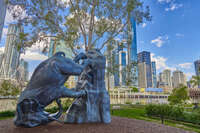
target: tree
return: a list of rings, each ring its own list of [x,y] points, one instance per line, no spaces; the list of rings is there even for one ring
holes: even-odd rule
[[[20,41],[21,47],[28,47],[34,44],[38,41],[44,40],[48,37],[51,37],[55,39],[55,41],[63,40],[72,50],[75,55],[84,47],[86,51],[93,48],[103,49],[109,42],[116,38],[122,38],[123,33],[125,33],[128,29],[128,24],[130,21],[130,16],[134,16],[135,19],[138,24],[142,23],[145,20],[151,20],[148,6],[144,9],[143,4],[140,0],[88,0],[7,0],[9,4],[9,10],[14,18],[16,19],[19,24],[24,26],[27,30],[23,33],[20,34],[22,40],[26,41]],[[47,45],[45,48],[49,47]]]
[[[129,86],[137,86],[137,72],[136,74],[137,70],[137,63],[136,62],[132,62],[129,64],[127,64],[126,69],[127,76],[126,79],[126,85]]]
[[[4,80],[1,85],[0,90],[0,95],[3,96],[17,96],[20,92],[19,88],[15,85],[11,83],[12,82],[8,80]]]
[[[189,99],[187,88],[186,86],[182,85],[181,84],[178,88],[174,88],[172,91],[171,95],[168,97],[168,102],[169,100],[170,104],[174,105],[177,104],[181,104],[185,103],[185,101]]]
[[[199,86],[200,84],[200,76],[192,76],[192,80],[191,78],[190,83],[191,83],[193,87]]]
[[[132,91],[135,92],[139,92],[138,88],[135,87],[131,87]]]
[[[109,92],[110,88],[110,76],[113,75],[113,76],[117,73],[119,73],[119,64],[116,63],[116,59],[115,58],[116,54],[116,50],[115,47],[118,46],[118,42],[117,42],[114,40],[112,40],[107,46],[106,52],[105,54],[107,61],[106,69],[107,83],[108,86],[107,87]]]

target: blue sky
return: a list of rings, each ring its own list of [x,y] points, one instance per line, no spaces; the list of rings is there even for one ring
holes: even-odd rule
[[[144,3],[150,6],[150,11],[153,18],[151,22],[145,22],[142,24],[137,26],[137,36],[138,52],[144,51],[148,51],[152,53],[152,60],[155,60],[157,64],[157,69],[158,73],[165,69],[171,69],[172,71],[177,69],[181,70],[189,77],[194,74],[194,67],[193,62],[200,58],[200,43],[199,45],[200,39],[200,15],[199,10],[200,0],[145,0]],[[34,46],[33,48],[27,49],[26,54],[21,57],[29,62],[29,70],[31,74],[37,65],[43,60],[47,58],[47,56],[43,55],[38,51],[42,49],[40,46]],[[3,33],[3,37],[0,46],[0,51],[4,47],[7,29],[7,24],[12,21],[11,15],[7,14],[6,19],[5,25]]]
[[[184,71],[189,78],[194,72],[194,67],[193,62],[200,58],[200,37],[199,39],[200,31],[200,17],[199,10],[200,1],[198,0],[146,0],[145,3],[150,6],[151,14],[153,18],[152,22],[146,22],[141,25],[137,27],[138,52],[145,51],[143,50],[150,51],[153,55],[153,60],[157,60],[157,68],[159,72],[166,68],[169,68],[173,70],[178,69]]]

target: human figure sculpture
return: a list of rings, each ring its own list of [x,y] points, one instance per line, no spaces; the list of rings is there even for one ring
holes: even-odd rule
[[[80,54],[73,60],[63,57],[66,55],[62,52],[59,52],[55,54],[55,55],[41,63],[35,70],[31,78],[31,79],[26,88],[21,94],[19,98],[16,111],[16,115],[14,120],[14,124],[17,126],[29,127],[33,127],[49,123],[50,122],[56,120],[61,116],[62,112],[62,107],[59,98],[66,97],[78,98],[86,95],[86,92],[83,90],[78,91],[74,89],[69,89],[65,87],[64,88],[64,84],[69,77],[69,76],[74,75],[80,75],[84,69],[90,65],[91,63],[90,61],[86,59],[85,64],[81,65],[77,64],[76,62],[77,62],[81,59],[82,59],[86,58],[85,54]],[[50,114],[44,111],[44,108],[54,101],[55,99],[59,107],[59,112],[58,112],[54,114]]]
[[[77,84],[76,89],[80,91],[82,90],[86,90],[87,92],[87,97],[81,97],[76,99],[67,111],[64,121],[66,123],[99,123],[97,122],[104,123],[109,123],[111,122],[110,109],[110,98],[108,93],[105,87],[105,83],[104,79],[105,73],[105,68],[106,60],[104,56],[97,50],[90,50],[86,53],[87,59],[88,59],[92,62],[90,66],[86,67],[82,73],[79,77],[79,80]],[[83,60],[83,64],[87,63],[86,59],[84,62]]]

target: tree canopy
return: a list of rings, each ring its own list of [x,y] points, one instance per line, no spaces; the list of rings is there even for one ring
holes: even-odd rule
[[[168,100],[170,103],[170,104],[174,105],[186,103],[184,102],[189,99],[187,88],[186,86],[182,85],[181,84],[178,88],[174,88],[171,94],[168,98]]]
[[[142,3],[141,0],[6,0],[9,4],[9,10],[12,15],[17,21],[18,24],[24,26],[25,32],[20,34],[21,42],[21,47],[29,47],[37,42],[38,40],[41,41],[48,37],[54,38],[55,42],[63,39],[76,55],[80,50],[84,49],[86,50],[94,48],[103,49],[108,43],[114,39],[118,38],[122,39],[125,32],[128,31],[128,24],[130,24],[130,18],[133,17],[136,21],[139,24],[146,20],[151,20],[148,6],[144,7],[143,1]]]
[[[16,85],[15,85],[11,83],[12,82],[8,80],[4,80],[1,84],[0,89],[0,96],[17,96],[20,92],[19,86],[18,88]]]

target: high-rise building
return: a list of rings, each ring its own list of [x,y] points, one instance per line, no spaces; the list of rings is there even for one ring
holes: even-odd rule
[[[136,27],[136,23],[134,17],[131,17],[131,21],[132,33],[132,39],[130,51],[130,56],[131,56],[130,60],[134,62],[137,62],[137,40]]]
[[[198,60],[194,62],[196,75],[199,76],[200,76],[200,60]],[[198,88],[200,88],[200,84],[199,83]]]
[[[23,59],[21,59],[20,62],[18,69],[17,76],[17,78],[21,80],[22,81],[28,81],[29,74],[28,69],[28,62]]]
[[[136,26],[136,22],[133,16],[132,15],[130,19],[129,32],[127,33],[128,35],[128,40],[131,40],[127,42],[131,44],[128,45],[127,54],[127,61],[128,69],[131,69],[126,71],[128,71],[127,76],[127,81],[128,79],[130,83],[129,84],[133,86],[138,86],[138,75],[137,58],[137,41]]]
[[[4,55],[4,53],[0,51],[0,69],[3,61]]]
[[[173,87],[176,88],[180,86],[178,85],[182,85],[181,84],[186,86],[187,84],[186,77],[182,71],[177,70],[173,72],[173,79],[172,77],[173,83]]]
[[[194,62],[196,75],[199,76],[200,76],[200,60],[198,60]]]
[[[150,52],[144,51],[142,53],[141,51],[138,55],[138,63],[143,63],[143,61],[146,65],[146,78],[147,82],[146,80],[147,84],[147,87],[152,87],[152,72],[151,63],[151,59]]]
[[[152,62],[152,80],[153,86],[152,87],[156,88],[157,86],[157,80],[156,67],[156,62]]]
[[[127,55],[126,51],[120,51],[119,54],[119,66],[120,76],[119,74],[120,80],[120,85],[122,86],[126,86],[126,71],[127,59]]]
[[[6,4],[6,0],[0,0],[0,41],[1,43],[1,38],[4,25],[5,18],[6,14],[6,6],[7,8]]]
[[[169,88],[172,88],[172,81],[171,70],[167,69],[163,71],[162,76],[162,81],[166,83]]]
[[[56,52],[64,52],[66,57],[71,58],[72,58],[73,54],[72,50],[69,48],[63,40],[61,40],[57,42],[54,42],[56,41],[52,38],[51,37],[50,43],[49,54],[48,55],[49,57],[53,56]]]
[[[6,40],[4,55],[3,62],[2,60],[2,65],[0,70],[1,78],[11,78],[15,79],[16,77],[17,67],[19,63],[19,57],[20,53],[18,49],[17,48],[17,44],[15,43],[19,41],[19,33],[23,31],[23,28],[20,26],[16,24],[10,24],[8,28],[8,32]]]
[[[146,69],[147,71],[146,67],[146,63],[145,62],[141,62],[139,63],[138,64],[138,86],[141,88],[147,88],[147,76]]]

